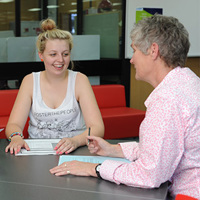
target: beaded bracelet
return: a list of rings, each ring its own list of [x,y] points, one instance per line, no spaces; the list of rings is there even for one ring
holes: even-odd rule
[[[11,138],[17,135],[22,136],[20,137],[24,138],[23,134],[22,134],[18,132],[16,132],[12,133],[9,137],[8,140],[11,141]]]

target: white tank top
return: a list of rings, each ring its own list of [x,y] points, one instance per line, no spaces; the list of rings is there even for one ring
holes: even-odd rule
[[[75,82],[77,73],[70,70],[68,70],[68,82],[67,93],[65,98],[62,103],[58,108],[54,109],[48,107],[45,103],[42,98],[40,86],[40,72],[33,72],[33,97],[32,104],[29,115],[30,118],[28,131],[30,138],[55,138],[72,137],[81,134],[86,128],[86,127],[80,107],[80,106],[76,99],[75,94]]]

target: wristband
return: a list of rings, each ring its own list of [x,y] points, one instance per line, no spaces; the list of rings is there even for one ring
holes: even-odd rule
[[[17,135],[22,136],[20,137],[24,138],[23,134],[22,134],[18,132],[16,132],[12,133],[9,137],[8,140],[11,141],[12,137],[16,136]]]

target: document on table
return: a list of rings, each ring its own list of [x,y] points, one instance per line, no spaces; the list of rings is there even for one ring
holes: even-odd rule
[[[132,162],[128,160],[123,158],[108,157],[100,156],[81,156],[67,155],[63,155],[59,157],[59,161],[58,165],[63,164],[61,163],[75,160],[84,162],[97,163],[101,163],[106,160],[111,160],[124,162],[128,163]]]
[[[30,149],[30,151],[28,151],[25,149],[21,149],[20,151],[16,156],[33,155],[55,155],[56,153],[56,151],[54,149],[56,145],[60,140],[61,139],[24,139],[25,141],[28,145]]]

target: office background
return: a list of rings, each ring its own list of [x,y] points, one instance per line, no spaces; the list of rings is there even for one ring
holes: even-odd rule
[[[200,2],[196,0],[189,1],[185,0],[171,0],[166,3],[164,0],[110,0],[111,4],[106,0],[11,0],[0,0],[0,77],[1,89],[9,88],[18,88],[23,78],[26,74],[44,69],[43,63],[38,59],[35,47],[35,39],[40,32],[39,23],[42,19],[49,17],[55,20],[59,28],[70,31],[74,36],[75,49],[79,49],[78,53],[74,52],[73,56],[77,70],[82,72],[93,79],[95,84],[124,84],[126,91],[127,106],[140,109],[145,110],[144,101],[153,89],[149,84],[134,80],[135,73],[134,66],[131,66],[129,61],[132,53],[130,47],[129,32],[135,20],[135,12],[137,7],[163,8],[163,14],[168,15],[173,15],[181,21],[191,33],[191,51],[186,65],[190,67],[196,74],[200,76],[200,42],[199,38],[200,32],[200,11]],[[97,42],[91,43],[91,39],[88,40],[80,38],[91,34]],[[98,48],[95,51],[98,55],[91,55],[94,47]],[[91,48],[88,54],[84,54],[85,50]],[[81,41],[86,42],[81,44]]]

